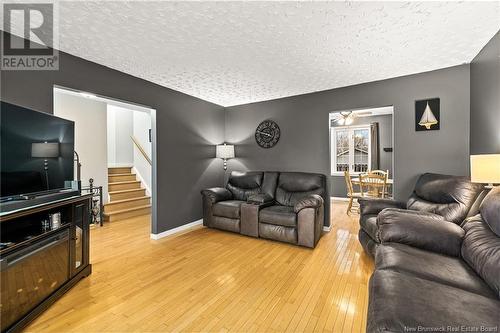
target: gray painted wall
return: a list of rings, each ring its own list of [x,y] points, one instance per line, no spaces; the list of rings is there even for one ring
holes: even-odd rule
[[[470,101],[470,77],[469,64],[435,71],[308,94],[227,108],[225,113],[221,107],[126,74],[61,52],[59,71],[3,71],[1,77],[1,100],[50,113],[53,109],[53,86],[58,85],[145,105],[156,109],[158,160],[158,227],[154,234],[202,218],[199,189],[223,184],[222,162],[213,158],[215,153],[213,145],[225,141],[236,144],[236,159],[229,160],[229,170],[298,170],[329,174],[329,137],[328,114],[333,111],[394,105],[394,194],[397,199],[405,199],[410,193],[419,174],[425,171],[468,176]],[[441,131],[415,132],[414,100],[431,97],[441,97]],[[275,148],[265,150],[257,146],[254,139],[254,131],[259,122],[268,118],[276,120],[282,129],[281,140]]]
[[[227,108],[226,117],[226,141],[236,145],[236,159],[229,161],[229,170],[294,170],[329,173],[329,137],[328,114],[333,111],[394,105],[394,169],[395,185],[394,191],[396,199],[406,199],[411,192],[418,175],[424,171],[460,175],[468,175],[470,85],[469,64],[449,68],[402,77],[314,93]],[[414,100],[432,97],[441,97],[441,131],[415,132]],[[277,121],[282,133],[279,143],[271,149],[260,149],[255,142],[254,131],[259,122],[268,118]]]
[[[375,122],[379,122],[379,139],[380,161],[379,170],[389,170],[389,174],[391,178],[393,177],[392,158],[392,152],[383,152],[383,148],[388,148],[392,147],[392,115],[379,115],[377,116],[362,117],[354,118],[352,126],[363,125],[368,125]],[[346,197],[347,190],[344,176],[330,176],[330,196],[335,197]],[[337,128],[338,125],[332,126]]]
[[[470,150],[471,154],[489,153],[500,153],[500,32],[498,32],[473,60],[470,65],[471,88],[470,95],[471,103],[470,108],[471,112],[470,127],[471,134],[470,141]]]
[[[158,227],[151,232],[158,233],[200,219],[202,215],[200,190],[207,187],[218,186],[223,182],[222,160],[215,160],[215,149],[213,145],[224,141],[224,111],[223,107],[204,101],[71,55],[60,52],[60,69],[56,71],[1,71],[1,99],[11,103],[49,113],[53,113],[53,86],[56,85],[89,92],[105,96],[146,105],[156,109],[157,143],[157,196],[158,208],[157,215]]]

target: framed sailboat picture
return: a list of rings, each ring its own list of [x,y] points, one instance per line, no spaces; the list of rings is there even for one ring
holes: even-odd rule
[[[419,100],[415,101],[415,130],[419,131],[440,130],[440,98],[433,98],[431,99]]]

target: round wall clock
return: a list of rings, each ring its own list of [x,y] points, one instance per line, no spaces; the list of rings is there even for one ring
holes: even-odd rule
[[[279,140],[280,136],[280,129],[276,122],[269,120],[265,120],[259,124],[255,132],[255,138],[258,145],[263,148],[270,148],[277,144]]]

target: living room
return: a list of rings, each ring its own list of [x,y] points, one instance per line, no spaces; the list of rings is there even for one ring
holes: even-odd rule
[[[5,303],[20,309],[13,295],[37,286],[21,287],[2,276],[2,318],[10,318],[1,331],[294,331],[367,332],[469,328],[498,330],[500,234],[499,182],[500,126],[500,6],[498,2],[292,2],[81,2],[51,2],[52,7],[23,7],[5,2],[3,24],[1,87],[2,113],[2,243],[9,244],[8,232],[20,233],[11,222],[62,224],[68,224],[68,261],[84,263],[81,269],[69,269],[66,283],[53,286],[39,301],[7,315]],[[26,160],[37,167],[48,192],[58,169],[56,160],[69,161],[74,168],[59,186],[76,191],[75,197],[46,199],[19,189],[20,181],[6,172],[28,171],[7,161],[17,146],[6,136],[10,115],[33,114],[61,120],[67,126],[74,126],[74,151],[88,148],[90,159],[98,143],[86,145],[81,141],[97,139],[97,131],[89,130],[79,140],[78,122],[57,111],[55,89],[69,90],[90,100],[105,99],[151,109],[151,214],[89,226],[93,199],[81,191],[91,176],[100,181],[94,185],[106,187],[105,179],[87,173],[89,157],[73,163],[72,149],[66,160],[61,140],[57,153],[44,151],[44,139],[30,140]],[[50,27],[52,42],[39,59],[56,59],[57,68],[20,68],[27,53],[8,53],[17,49],[32,51],[44,44],[46,35],[24,29],[11,12],[35,10],[41,14],[57,8],[57,19]],[[466,251],[477,228],[489,238],[486,250],[479,239],[471,246],[479,251],[472,255]],[[30,247],[29,239],[0,251],[2,259]],[[74,259],[77,236],[84,237],[83,259]],[[406,258],[412,268],[397,261],[400,250],[421,259]],[[74,213],[80,206],[87,212],[85,229]],[[41,120],[23,123],[20,115],[15,126],[42,127]],[[391,119],[386,122],[365,110],[378,110]],[[372,171],[382,171],[379,180],[373,180]],[[439,275],[439,262],[449,274]],[[347,139],[331,140],[339,132]]]

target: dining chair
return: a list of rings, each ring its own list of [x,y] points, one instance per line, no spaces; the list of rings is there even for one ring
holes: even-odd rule
[[[371,173],[379,175],[385,175],[387,180],[386,179],[386,184],[383,198],[384,197],[388,198],[391,197],[391,192],[389,191],[391,187],[388,181],[389,179],[389,170],[384,170],[386,171],[380,170],[372,170],[368,172]]]
[[[349,198],[349,202],[347,210],[347,215],[348,215],[353,212],[352,211],[354,199],[357,199],[363,197],[363,196],[362,192],[354,192],[354,190],[352,180],[349,171],[344,171],[344,174],[346,183],[347,193],[347,197]],[[359,211],[359,205],[358,207],[358,213]]]
[[[386,176],[388,179],[389,173],[389,172],[387,169],[386,171],[380,170],[372,170],[367,173],[370,173],[378,175]]]
[[[373,197],[380,197],[385,198],[387,190],[387,173],[384,172],[380,173],[379,170],[375,170],[369,172],[365,174],[361,174],[359,178],[360,180],[360,190],[362,196]]]

